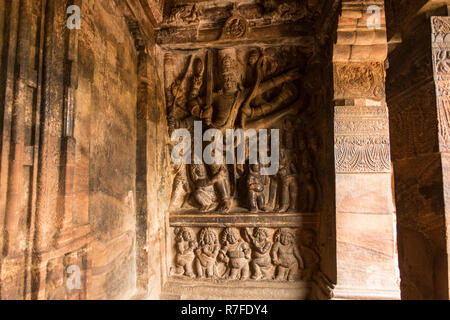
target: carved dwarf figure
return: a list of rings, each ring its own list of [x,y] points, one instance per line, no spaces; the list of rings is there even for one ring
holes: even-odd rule
[[[265,212],[265,200],[264,191],[265,179],[260,173],[260,166],[257,164],[250,164],[250,171],[247,180],[248,192],[248,196],[249,210],[252,212],[258,212],[258,209]]]
[[[304,180],[304,187],[305,197],[304,210],[307,212],[315,212],[317,205],[317,192],[318,194],[317,188],[318,184],[317,180],[315,176],[314,167],[313,169],[309,163],[308,165],[304,164],[303,172]]]
[[[304,230],[301,235],[301,242],[300,251],[302,256],[304,260],[304,268],[302,276],[304,280],[311,280],[315,272],[318,271],[319,267],[320,258],[315,247],[315,235],[314,231],[310,230]]]
[[[192,232],[190,229],[183,227],[179,227],[175,229],[176,239],[176,248],[175,267],[176,265],[175,272],[178,275],[184,275],[192,278],[195,277],[193,270],[193,261],[195,257],[194,251],[197,247],[197,242],[193,239]]]
[[[218,259],[224,262],[227,266],[228,279],[233,280],[244,280],[248,279],[249,275],[249,265],[248,261],[250,258],[251,250],[248,244],[242,240],[239,230],[235,228],[226,228],[223,233],[222,240],[223,246],[219,253]]]
[[[200,233],[199,246],[195,252],[196,257],[195,266],[198,278],[205,278],[203,277],[211,278],[217,276],[216,267],[216,260],[220,250],[220,247],[216,233],[212,229],[208,228],[203,228]]]
[[[278,174],[280,185],[281,183],[280,206],[277,212],[297,211],[298,184],[297,180],[298,178],[297,171],[293,162],[291,158],[285,149],[280,149],[280,166]]]
[[[270,254],[270,250],[273,245],[269,239],[269,233],[267,229],[258,227],[253,230],[253,235],[249,233],[247,229],[245,230],[247,239],[252,244],[252,259],[250,263],[251,268],[253,273],[251,278],[255,280],[259,280],[261,279],[266,280],[270,278],[269,272],[272,265]]]
[[[277,266],[276,275],[275,281],[276,280],[284,281],[289,280],[295,280],[299,268],[302,269],[304,268],[303,260],[298,249],[295,244],[295,237],[294,233],[287,229],[279,229],[275,234],[274,240],[274,244],[272,248],[271,254],[273,263]]]
[[[194,164],[190,166],[191,170],[191,178],[195,187],[195,191],[192,193],[193,197],[200,206],[200,211],[205,212],[212,210],[217,204],[217,200],[216,195],[214,188],[214,183],[210,181],[205,168],[204,164]]]

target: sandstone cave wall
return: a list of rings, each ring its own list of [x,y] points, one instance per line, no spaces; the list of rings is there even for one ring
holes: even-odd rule
[[[17,0],[0,2],[0,112],[1,118],[0,227],[2,234],[0,241],[3,257],[0,261],[0,299],[125,299],[139,294],[136,289],[143,289],[142,295],[147,294],[150,287],[153,298],[159,295],[161,225],[165,191],[163,172],[165,158],[164,141],[159,133],[164,123],[156,61],[155,48],[152,43],[152,28],[144,16],[145,12],[138,1],[44,1]],[[79,30],[67,28],[67,7],[73,3],[81,8],[81,26]],[[80,267],[81,288],[71,291],[66,288],[67,268],[72,265]]]
[[[75,119],[78,126],[80,157],[88,162],[89,174],[88,186],[89,190],[89,220],[94,237],[92,248],[93,261],[92,270],[93,297],[118,298],[127,297],[135,286],[135,206],[136,142],[137,58],[132,37],[120,12],[111,1],[95,1],[95,7],[85,19],[79,40],[79,73],[80,71],[77,115],[81,120]],[[85,113],[89,114],[89,121],[83,121]],[[83,165],[81,158],[78,165]]]

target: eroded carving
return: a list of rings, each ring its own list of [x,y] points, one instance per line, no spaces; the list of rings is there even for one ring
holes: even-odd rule
[[[316,246],[315,231],[309,229],[301,230],[282,228],[277,229],[261,227],[247,227],[239,228],[229,227],[222,229],[207,227],[197,229],[198,243],[195,239],[193,230],[189,228],[175,228],[175,243],[174,260],[175,266],[172,270],[172,276],[182,276],[188,279],[232,280],[275,281],[297,281],[301,280],[310,281],[316,278],[320,270],[319,264],[320,258]],[[220,243],[218,238],[220,233]]]
[[[286,229],[279,229],[275,234],[274,243],[271,254],[273,263],[277,266],[277,268],[275,280],[279,280],[283,281],[288,280],[295,280],[298,276],[298,270],[304,268],[303,260],[298,249],[295,244],[295,237],[294,233],[290,230]]]
[[[249,268],[250,250],[249,246],[241,237],[239,229],[235,228],[227,228],[223,231],[222,240],[222,248],[219,253],[219,260],[223,261],[227,265],[226,276],[228,280],[245,280],[249,278],[250,272]]]
[[[174,229],[176,236],[176,260],[174,273],[180,275],[184,275],[192,278],[195,277],[193,270],[193,263],[195,256],[194,251],[199,246],[193,237],[192,230],[182,227]]]
[[[271,279],[270,271],[272,264],[270,255],[270,251],[272,247],[272,243],[269,238],[269,233],[267,229],[263,228],[254,228],[253,233],[249,232],[249,230],[245,228],[245,232],[248,239],[252,246],[252,259],[250,263],[252,271],[252,279],[257,280],[266,280]]]
[[[231,17],[225,22],[225,25],[222,31],[221,40],[244,38],[247,34],[248,30],[248,23],[246,19],[240,14],[236,4],[234,4]]]
[[[205,228],[201,230],[199,237],[199,247],[195,250],[196,260],[196,270],[198,278],[212,278],[218,275],[216,268],[216,260],[218,256],[220,250],[220,246],[217,235],[214,230],[209,228]]]
[[[385,98],[384,81],[384,67],[382,63],[378,62],[373,62],[361,63],[354,62],[350,63],[335,63],[335,69],[334,73],[335,79],[335,99],[356,98],[366,98],[379,100]]]

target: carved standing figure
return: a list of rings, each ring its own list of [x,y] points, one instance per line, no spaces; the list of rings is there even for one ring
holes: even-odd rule
[[[265,178],[260,173],[260,166],[257,164],[250,164],[250,171],[247,180],[248,194],[248,198],[249,210],[252,212],[258,212],[258,209],[262,211],[266,211],[265,204],[265,198],[264,194]]]
[[[270,255],[270,251],[272,244],[269,238],[269,233],[267,229],[258,227],[253,230],[253,235],[249,233],[247,229],[245,230],[246,236],[249,240],[252,246],[252,259],[250,264],[252,271],[252,279],[257,280],[263,279],[264,280],[270,279],[270,274],[269,276],[270,269],[273,265],[272,264]]]
[[[275,234],[274,244],[272,248],[271,254],[273,263],[277,266],[276,275],[275,281],[276,280],[284,281],[289,280],[295,280],[299,268],[302,269],[304,268],[303,260],[298,249],[295,244],[295,237],[294,233],[287,229],[279,229]]]
[[[190,111],[192,115],[195,119],[204,119],[206,126],[211,126],[212,108],[211,104],[207,104],[205,100],[200,96],[200,92],[203,85],[204,77],[204,64],[202,58],[195,58],[193,65],[193,72],[194,74],[191,81],[191,90],[189,94],[188,101],[188,106]]]
[[[216,268],[216,260],[220,250],[220,246],[218,240],[217,235],[214,230],[209,228],[205,228],[201,230],[199,238],[199,246],[195,252],[196,257],[195,266],[198,278],[205,278],[203,277],[212,278],[217,275]]]
[[[172,187],[172,192],[169,206],[169,210],[174,210],[182,208],[189,190],[189,184],[187,176],[186,168],[186,164],[182,163],[177,164],[173,164],[174,170],[175,175]],[[180,157],[183,157],[183,152],[181,150]]]
[[[193,261],[195,257],[194,251],[197,247],[197,242],[193,239],[192,232],[190,229],[184,227],[180,227],[175,229],[176,239],[176,248],[175,267],[175,271],[177,275],[184,275],[192,278],[195,277],[193,270]]]
[[[313,276],[319,269],[320,258],[315,247],[315,235],[314,231],[310,230],[304,230],[301,235],[301,242],[300,251],[302,256],[304,260],[304,268],[302,276],[304,280],[311,280]]]
[[[280,205],[277,212],[297,211],[298,183],[297,178],[298,180],[297,170],[291,158],[285,149],[280,149],[280,166],[278,174],[279,179],[281,186]]]
[[[245,128],[259,128],[268,127],[284,117],[288,114],[296,112],[296,104],[277,113],[271,114],[276,111],[285,103],[290,102],[292,98],[296,95],[295,87],[284,84],[299,79],[301,76],[298,69],[294,69],[272,79],[262,82],[263,62],[263,57],[259,57],[257,78],[252,88],[244,89],[240,86],[238,81],[239,77],[236,68],[236,61],[234,49],[226,49],[219,52],[221,86],[221,90],[212,93],[213,112],[212,119],[212,127],[222,130],[234,128],[239,113],[242,112],[241,117],[241,126]],[[261,96],[268,91],[277,87],[282,87],[281,93],[276,96],[273,100],[260,105],[255,106],[251,105],[254,100],[258,101]],[[263,118],[255,121],[258,118]]]
[[[223,233],[222,240],[223,246],[219,253],[218,259],[222,261],[227,265],[228,269],[228,279],[233,280],[245,280],[249,278],[249,264],[248,260],[250,259],[251,251],[248,244],[241,238],[239,230],[235,228],[226,228]]]

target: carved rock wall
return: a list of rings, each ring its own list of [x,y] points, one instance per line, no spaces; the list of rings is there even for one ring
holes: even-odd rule
[[[135,294],[159,296],[160,263],[159,258],[162,214],[158,216],[158,209],[165,193],[164,180],[146,179],[163,171],[164,159],[164,140],[158,132],[166,130],[160,97],[161,86],[158,79],[152,30],[148,28],[150,17],[143,18],[147,11],[140,1],[5,1],[0,4],[0,31],[2,56],[0,60],[1,140],[1,195],[0,218],[2,258],[0,264],[1,299],[105,299],[130,298]],[[71,30],[66,27],[67,8],[71,3],[81,7],[81,30]],[[73,290],[66,287],[71,271],[80,276],[80,288]],[[148,200],[147,191],[159,196]]]
[[[448,205],[446,194],[446,153],[448,149],[448,130],[447,67],[447,42],[449,21],[447,17],[438,17],[426,18],[424,14],[416,16],[414,26],[409,30],[402,30],[403,43],[396,46],[389,57],[391,67],[388,71],[387,85],[388,101],[390,112],[390,125],[395,177],[395,193],[398,216],[398,230],[399,262],[401,277],[402,299],[448,299],[448,245],[445,234],[447,233],[446,212]],[[404,55],[409,55],[411,59],[404,59]]]
[[[196,164],[171,164],[171,200],[167,214],[163,296],[168,298],[193,297],[256,297],[258,288],[262,298],[329,298],[332,285],[329,279],[335,274],[333,223],[334,198],[325,196],[334,192],[332,160],[332,153],[326,151],[332,149],[332,113],[329,108],[331,93],[331,56],[328,43],[312,42],[311,34],[291,32],[305,26],[313,11],[302,13],[302,3],[281,0],[273,10],[258,3],[235,5],[224,1],[220,7],[214,8],[206,1],[198,4],[187,2],[175,3],[167,8],[164,22],[157,32],[157,41],[161,48],[159,64],[164,67],[164,85],[169,129],[167,139],[180,128],[186,130],[193,136],[195,132],[194,121],[201,121],[204,133],[207,129],[242,129],[249,130],[272,129],[279,130],[280,154],[280,167],[276,174],[265,176],[261,174],[262,164],[258,167],[250,163],[248,152],[244,163],[222,165]],[[313,247],[318,259],[313,270],[305,271],[302,265],[302,235],[314,234]],[[271,254],[278,247],[277,230],[290,239],[283,246],[286,267]],[[203,245],[205,233],[215,240]],[[177,143],[172,141],[167,153],[174,152]],[[268,245],[263,254],[258,251],[264,243]],[[261,233],[265,234],[261,239],[251,240]],[[296,271],[289,277],[291,265]],[[233,240],[226,240],[228,232]],[[190,290],[195,285],[197,292]]]

